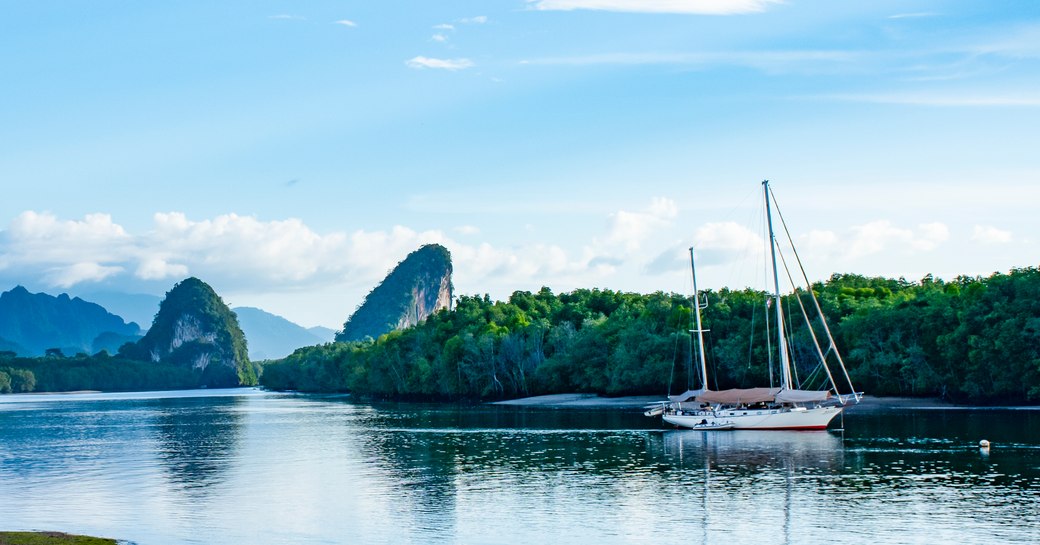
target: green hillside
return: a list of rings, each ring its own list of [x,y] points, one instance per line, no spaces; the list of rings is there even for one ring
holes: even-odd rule
[[[120,351],[120,355],[139,360],[168,363],[191,369],[199,375],[199,385],[211,387],[224,387],[257,384],[257,371],[248,358],[247,343],[236,316],[209,285],[193,276],[178,283],[166,295],[147,334],[136,344],[125,345]]]
[[[452,291],[451,277],[452,267],[450,252],[440,244],[426,245],[411,253],[391,271],[387,277],[367,295],[363,303],[346,322],[342,331],[336,336],[336,340],[341,342],[361,340],[367,338],[376,338],[388,332],[417,324],[437,310],[450,306]]]
[[[690,370],[690,302],[686,296],[658,293],[646,295],[602,290],[578,290],[557,295],[545,288],[536,293],[515,292],[508,301],[492,301],[486,297],[462,297],[453,312],[441,311],[415,327],[381,336],[376,341],[335,344],[300,350],[280,362],[266,366],[262,384],[267,388],[312,391],[347,391],[376,397],[445,399],[456,398],[497,398],[564,392],[592,392],[610,395],[675,393],[696,385]],[[873,395],[928,396],[979,404],[1016,404],[1040,402],[1040,271],[1030,267],[988,277],[961,277],[947,283],[928,276],[918,282],[840,274],[813,286],[857,388]],[[724,290],[703,292],[709,303],[704,315],[711,387],[715,389],[769,385],[766,321],[774,319],[765,310],[766,294],[755,290]],[[800,319],[793,317],[790,332],[791,351],[799,380],[811,381],[815,365],[807,356],[815,351]],[[798,303],[788,294],[784,307],[797,314]]]

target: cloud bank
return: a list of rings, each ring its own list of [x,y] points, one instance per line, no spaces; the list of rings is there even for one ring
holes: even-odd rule
[[[605,214],[601,229],[582,243],[570,247],[543,240],[499,245],[480,240],[481,229],[472,225],[422,231],[399,225],[389,229],[318,232],[297,218],[267,220],[231,213],[196,220],[181,212],[156,212],[148,226],[131,232],[105,213],[88,214],[78,219],[62,219],[48,212],[27,211],[18,215],[0,233],[0,286],[22,284],[48,291],[59,289],[82,293],[97,290],[160,294],[185,277],[198,276],[222,293],[234,294],[256,304],[277,301],[284,315],[299,313],[303,322],[332,323],[342,319],[342,309],[354,305],[410,252],[427,243],[441,243],[452,253],[458,294],[489,293],[501,298],[518,289],[597,287],[643,291],[676,289],[675,281],[651,277],[667,274],[679,279],[689,277],[689,247],[693,245],[708,285],[739,287],[755,284],[755,277],[743,278],[746,267],[763,260],[764,236],[734,222],[705,222],[697,226],[683,224],[677,202],[658,197],[642,207]],[[826,263],[827,272],[847,269],[884,252],[911,255],[935,252],[951,235],[944,223],[925,223],[909,228],[879,219],[840,232],[817,230],[800,237],[799,248],[810,263]],[[974,242],[997,245],[1013,241],[1010,232],[980,224],[970,236]],[[333,318],[306,318],[318,310],[294,310],[302,300],[315,309],[325,304]]]
[[[442,69],[452,71],[462,70],[473,67],[474,63],[470,60],[465,58],[451,59],[446,59],[430,58],[423,56],[417,56],[404,62],[408,67],[416,69]]]

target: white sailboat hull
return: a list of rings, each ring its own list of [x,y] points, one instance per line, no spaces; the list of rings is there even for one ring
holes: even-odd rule
[[[686,428],[694,428],[705,425],[714,426],[732,423],[734,429],[783,430],[819,430],[826,429],[829,423],[842,412],[843,407],[825,406],[823,407],[801,407],[770,409],[723,409],[715,411],[698,411],[688,414],[666,414],[662,415],[664,421],[673,425]]]

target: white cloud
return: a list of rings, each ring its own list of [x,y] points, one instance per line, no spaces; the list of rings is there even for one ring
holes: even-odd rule
[[[431,28],[438,30],[454,31],[455,29],[454,25],[450,24],[437,24],[439,25],[435,25]]]
[[[837,247],[840,243],[838,235],[831,231],[817,230],[811,230],[805,237],[808,251],[817,252],[826,251]]]
[[[206,219],[194,219],[181,212],[155,213],[150,227],[131,234],[106,214],[92,214],[80,220],[61,220],[48,213],[24,212],[0,232],[0,282],[25,283],[39,282],[41,288],[90,289],[91,284],[104,283],[116,290],[159,293],[186,276],[200,277],[235,303],[275,298],[275,294],[339,293],[343,299],[330,303],[322,322],[342,320],[347,312],[407,254],[426,243],[441,243],[451,251],[460,293],[489,292],[501,297],[517,289],[535,290],[546,284],[557,289],[571,289],[612,278],[631,256],[626,250],[615,255],[592,243],[572,251],[555,244],[534,242],[513,246],[496,246],[486,243],[460,243],[438,230],[418,231],[400,225],[387,230],[318,233],[298,219],[266,221],[250,216],[226,214]],[[634,245],[676,216],[676,205],[668,199],[655,199],[643,211],[612,215],[608,237],[618,248]],[[462,236],[475,236],[481,231],[473,225],[462,225],[452,230]],[[626,226],[641,233],[635,239],[622,232]]]
[[[94,262],[81,262],[62,267],[55,267],[45,271],[44,280],[50,285],[63,288],[67,288],[83,282],[97,282],[123,271],[123,267],[113,266],[104,266]]]
[[[114,223],[108,214],[88,214],[81,220],[60,220],[51,214],[26,211],[16,217],[0,237],[2,263],[12,262],[37,264],[56,263],[68,265],[82,261],[91,262],[105,262],[122,260],[129,254],[132,238],[122,227]]]
[[[458,22],[462,24],[484,24],[488,22],[488,16],[474,16],[476,17],[464,18],[460,19]]]
[[[1008,231],[992,226],[975,225],[970,240],[986,244],[1005,244],[1012,241],[1012,233]]]
[[[811,231],[807,236],[807,250],[821,256],[839,257],[845,259],[857,259],[884,252],[905,254],[919,252],[930,252],[949,239],[949,229],[947,225],[937,222],[918,225],[917,230],[896,226],[887,220],[878,220],[869,223],[853,227],[847,235],[841,236],[829,231]]]
[[[334,21],[334,24],[350,27],[356,27],[358,26],[356,22],[350,20],[344,19],[340,20]]]
[[[737,260],[743,256],[758,255],[765,247],[764,239],[746,227],[734,222],[712,222],[702,226],[695,231],[694,238],[694,246],[695,254],[699,264],[708,265],[717,265]]]
[[[609,219],[610,228],[606,238],[600,243],[600,247],[609,255],[616,255],[623,252],[630,253],[640,249],[644,241],[657,231],[670,225],[672,220],[676,217],[678,210],[676,203],[670,199],[660,198],[655,198],[647,208],[642,211],[634,212],[621,210],[611,215]]]
[[[441,69],[455,71],[469,68],[475,66],[471,60],[465,58],[453,59],[444,59],[430,58],[422,56],[417,56],[404,62],[408,67],[416,69]]]
[[[917,12],[915,13],[906,13],[894,14],[887,17],[889,19],[898,19],[915,18],[932,17],[937,14],[933,12]]]
[[[723,15],[745,14],[762,12],[771,4],[781,3],[781,0],[527,0],[535,10],[594,10],[624,12]]]
[[[442,43],[447,41],[447,37],[443,34],[435,34],[430,38],[434,41],[437,42]]]
[[[916,240],[911,242],[912,246],[917,250],[928,251],[934,250],[938,245],[949,239],[949,229],[944,223],[937,222],[919,225],[919,235]]]
[[[136,276],[144,280],[161,280],[169,278],[178,279],[186,277],[189,272],[187,265],[171,263],[159,256],[153,256],[143,258],[135,272]]]

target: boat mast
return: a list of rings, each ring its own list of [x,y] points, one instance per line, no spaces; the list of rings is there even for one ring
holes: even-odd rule
[[[777,320],[777,330],[781,375],[781,389],[793,389],[790,364],[785,337],[783,315],[781,305],[781,300],[776,253],[776,241],[773,229],[770,202],[769,181],[765,179],[762,183],[764,193],[772,267],[774,282],[774,295]]]
[[[706,359],[704,351],[703,329],[701,318],[701,311],[702,307],[697,286],[694,256],[694,249],[690,246],[691,268],[693,283],[694,299],[693,304],[695,308],[696,324],[696,330],[698,341],[697,345],[701,371],[702,385],[702,389],[706,391],[709,390],[708,386],[706,364]]]

